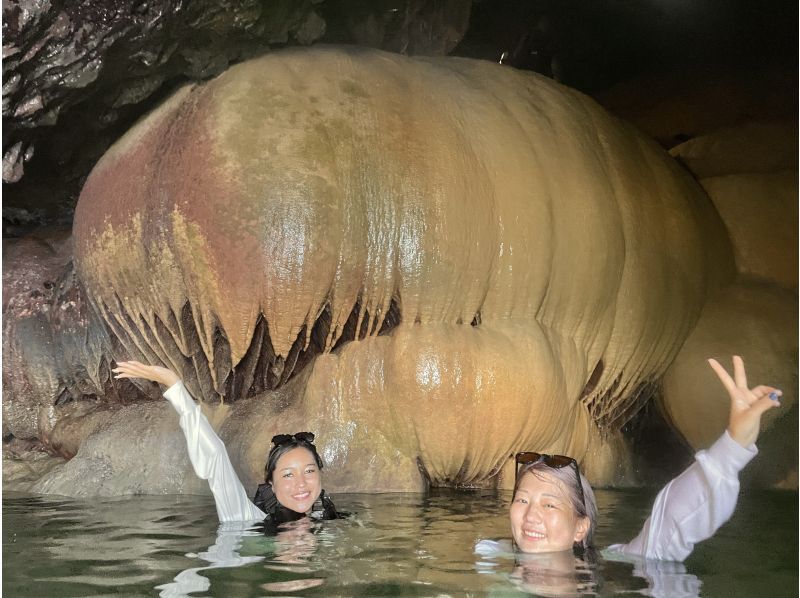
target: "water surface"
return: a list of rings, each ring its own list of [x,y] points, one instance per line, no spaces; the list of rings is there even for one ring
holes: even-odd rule
[[[796,492],[761,491],[744,494],[733,518],[714,538],[700,545],[684,565],[609,561],[601,557],[597,562],[557,562],[514,558],[512,554],[484,558],[473,553],[477,539],[508,537],[507,509],[511,494],[438,491],[431,494],[335,495],[337,507],[354,513],[351,519],[295,526],[273,538],[238,526],[219,526],[211,497],[185,496],[148,496],[81,500],[6,492],[3,497],[3,593],[8,596],[345,596],[480,596],[615,594],[730,596],[798,596],[798,496]],[[597,490],[600,519],[596,538],[600,546],[632,539],[648,514],[654,490]]]

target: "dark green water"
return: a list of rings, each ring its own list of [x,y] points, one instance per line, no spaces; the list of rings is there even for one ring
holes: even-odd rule
[[[761,596],[768,598],[798,595],[798,493],[773,491],[744,494],[732,520],[714,538],[699,546],[682,568],[671,565],[655,568],[601,559],[595,564],[578,563],[575,571],[555,572],[540,563],[516,563],[508,556],[486,558],[473,554],[477,539],[508,537],[507,506],[511,496],[442,491],[432,494],[336,495],[337,507],[356,513],[351,519],[292,529],[274,537],[218,526],[212,499],[204,497],[130,497],[87,501],[6,492],[3,497],[3,596],[220,596],[514,596],[534,591],[542,595],[615,595],[622,592],[643,595]],[[596,538],[601,546],[632,539],[647,516],[654,490],[597,490],[601,518]]]

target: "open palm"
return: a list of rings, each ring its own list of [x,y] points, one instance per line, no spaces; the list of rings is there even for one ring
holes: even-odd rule
[[[179,381],[179,377],[172,371],[166,368],[158,366],[147,365],[137,361],[120,361],[112,371],[117,379],[130,378],[140,378],[157,382],[165,386],[169,387]]]

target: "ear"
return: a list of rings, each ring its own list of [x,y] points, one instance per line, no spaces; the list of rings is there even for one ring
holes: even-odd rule
[[[590,528],[590,520],[588,516],[585,516],[578,519],[575,530],[574,538],[574,542],[578,543],[582,542],[588,533]]]

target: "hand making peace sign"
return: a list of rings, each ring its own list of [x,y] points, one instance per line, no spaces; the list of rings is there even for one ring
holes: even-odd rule
[[[731,403],[728,431],[731,437],[741,445],[747,447],[755,442],[759,433],[761,416],[769,409],[780,406],[779,397],[783,394],[780,390],[770,386],[760,385],[749,390],[743,361],[741,357],[733,356],[734,374],[732,379],[725,368],[714,359],[708,359],[709,363],[716,373],[729,394]]]

